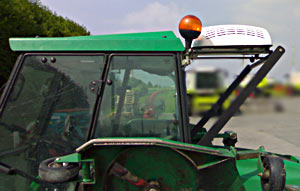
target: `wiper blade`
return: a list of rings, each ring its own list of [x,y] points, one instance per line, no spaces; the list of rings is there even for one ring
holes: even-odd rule
[[[5,83],[1,86],[0,90],[0,94],[1,94],[5,87],[7,83]]]
[[[46,187],[51,188],[55,188],[55,186],[33,176],[28,174],[27,173],[23,171],[12,167],[2,162],[0,162],[0,172],[1,172],[8,175],[18,175],[30,180]]]
[[[0,158],[3,157],[7,156],[8,155],[12,155],[17,154],[22,152],[28,148],[28,145],[24,145],[26,146],[22,146],[17,148],[9,149],[7,149],[0,151]]]

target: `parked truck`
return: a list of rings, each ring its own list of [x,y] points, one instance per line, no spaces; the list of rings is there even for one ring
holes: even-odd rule
[[[190,115],[199,115],[197,114],[203,115],[206,111],[210,110],[212,106],[216,103],[220,96],[224,93],[226,89],[225,78],[225,71],[216,67],[210,66],[196,66],[198,67],[193,67],[187,70],[186,71],[186,83],[188,99],[188,110]],[[226,100],[217,112],[217,115],[221,115],[223,111],[228,108],[233,97],[231,95],[231,98]]]

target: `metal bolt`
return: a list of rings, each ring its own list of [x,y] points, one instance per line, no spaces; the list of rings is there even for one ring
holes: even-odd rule
[[[96,81],[92,81],[92,84],[95,85],[96,85]]]
[[[230,133],[230,138],[232,139],[236,139],[237,137],[237,133],[231,132]]]
[[[93,87],[92,86],[91,91],[95,91],[95,88]]]
[[[48,62],[47,61],[47,59],[48,58],[45,57],[41,58],[41,62],[44,63]]]
[[[264,171],[264,172],[262,176],[263,179],[269,179],[270,175],[270,171],[268,170]]]
[[[54,63],[56,62],[56,58],[55,57],[51,57],[50,60],[53,64]]]
[[[107,84],[110,85],[112,85],[113,81],[112,83],[112,80],[107,80]]]

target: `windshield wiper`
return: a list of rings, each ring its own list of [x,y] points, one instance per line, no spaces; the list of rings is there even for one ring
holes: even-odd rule
[[[31,175],[30,175],[23,171],[15,168],[13,168],[10,166],[2,162],[0,162],[0,172],[1,172],[8,175],[18,175],[30,180],[46,187],[51,188],[55,188],[55,186],[46,182]]]
[[[26,146],[22,146],[17,148],[7,149],[0,151],[0,158],[4,157],[8,155],[12,155],[17,154],[22,152],[28,148],[28,145],[24,145]]]
[[[0,91],[0,95],[4,89],[6,85],[6,83],[5,83],[1,86]]]

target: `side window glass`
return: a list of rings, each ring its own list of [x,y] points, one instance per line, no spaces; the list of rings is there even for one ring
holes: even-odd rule
[[[22,170],[34,176],[37,176],[37,169],[40,162],[48,158],[59,156],[72,152],[85,141],[86,134],[90,121],[94,105],[96,99],[96,95],[90,91],[89,84],[94,80],[99,80],[104,66],[104,56],[95,55],[95,56],[76,55],[64,56],[56,55],[50,56],[26,56],[21,70],[17,77],[17,79],[0,118],[0,154],[5,150],[5,155],[1,156],[1,161],[9,165]],[[29,190],[30,182],[21,177],[0,174],[0,190]]]
[[[172,56],[116,56],[112,58],[107,81],[111,82],[106,85],[102,102],[96,137],[159,137],[177,140],[180,136],[179,132],[177,99],[175,65],[175,58]]]

